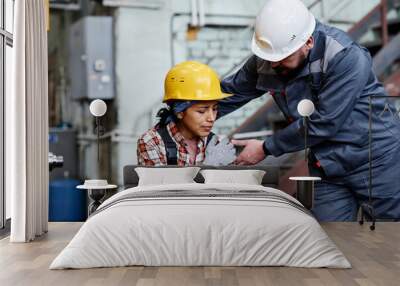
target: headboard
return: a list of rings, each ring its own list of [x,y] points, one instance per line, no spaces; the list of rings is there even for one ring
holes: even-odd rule
[[[272,187],[277,188],[279,181],[279,167],[275,166],[261,166],[255,165],[253,166],[223,166],[219,167],[209,166],[196,166],[202,169],[210,169],[233,170],[248,170],[254,169],[267,171],[263,178],[262,183],[263,186]],[[142,167],[144,166],[132,165],[126,165],[123,170],[123,175],[124,189],[134,187],[138,185],[138,181],[139,179],[137,174],[134,169],[137,167]],[[199,183],[204,183],[204,179],[200,173],[198,173],[194,180]],[[178,166],[160,166],[158,167],[147,167],[150,168],[172,168],[172,167],[176,168]]]

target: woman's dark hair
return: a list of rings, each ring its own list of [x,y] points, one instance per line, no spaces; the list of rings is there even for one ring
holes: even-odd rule
[[[165,108],[161,108],[157,113],[157,117],[161,120],[159,120],[158,125],[162,127],[167,125],[169,122],[173,121],[177,122],[177,118],[171,107],[163,107]]]

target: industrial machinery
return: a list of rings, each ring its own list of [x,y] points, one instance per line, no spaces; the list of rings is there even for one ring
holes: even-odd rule
[[[69,33],[69,68],[71,84],[71,96],[75,99],[110,99],[114,98],[114,83],[113,42],[112,17],[106,16],[88,16],[80,19],[71,26]]]

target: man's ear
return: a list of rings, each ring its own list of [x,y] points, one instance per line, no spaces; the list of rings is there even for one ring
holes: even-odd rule
[[[305,45],[307,48],[307,50],[311,50],[314,46],[314,40],[313,36],[310,36],[308,40],[306,41]]]
[[[184,114],[182,113],[184,112],[181,112],[177,113],[177,118],[179,119],[183,119]]]

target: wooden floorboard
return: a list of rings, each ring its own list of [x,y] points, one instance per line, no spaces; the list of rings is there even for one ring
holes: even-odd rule
[[[324,229],[343,252],[352,264],[353,269],[315,269],[280,267],[130,267],[108,268],[77,270],[48,270],[49,265],[59,252],[63,249],[80,227],[82,223],[49,223],[49,233],[30,243],[10,243],[8,238],[0,240],[0,286],[37,285],[55,285],[59,286],[92,285],[179,286],[181,285],[206,286],[224,285],[229,286],[299,285],[310,286],[318,285],[374,286],[400,286],[400,223],[383,222],[378,224],[375,231],[370,231],[368,225],[360,226],[356,223],[327,223],[323,224]]]

